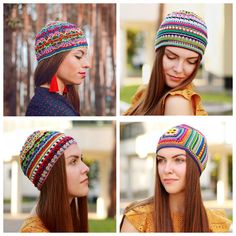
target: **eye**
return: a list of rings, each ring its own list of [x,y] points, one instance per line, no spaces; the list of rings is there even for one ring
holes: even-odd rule
[[[82,57],[80,56],[76,56],[75,55],[76,59],[80,60]]]
[[[195,65],[196,64],[198,60],[190,61],[188,60],[187,62],[192,65]]]
[[[163,158],[157,158],[158,163],[161,164],[165,163],[167,161]]]
[[[177,59],[176,58],[174,55],[166,54],[167,58],[171,60]]]
[[[180,157],[176,158],[175,157],[175,162],[179,164],[183,163],[184,162],[186,161],[182,158]]]
[[[77,158],[73,158],[70,162],[70,164],[74,165],[77,164],[78,159]]]

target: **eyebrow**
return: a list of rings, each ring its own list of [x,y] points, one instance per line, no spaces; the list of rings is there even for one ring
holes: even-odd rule
[[[186,154],[177,154],[173,156],[171,156],[171,158],[175,158],[181,156],[185,156],[186,158]],[[166,157],[156,154],[158,155],[156,157],[162,158],[166,159]]]
[[[179,57],[180,56],[168,49],[165,49],[165,51],[166,51],[175,55],[175,56]],[[186,59],[198,59],[198,56],[194,57],[189,57]]]
[[[83,49],[78,49],[74,52],[78,52],[76,53],[80,52],[84,54],[85,54],[85,51],[81,50]]]
[[[81,157],[78,155],[71,155],[65,158],[67,159],[72,158],[72,157],[78,159]],[[81,156],[82,158],[82,155]]]

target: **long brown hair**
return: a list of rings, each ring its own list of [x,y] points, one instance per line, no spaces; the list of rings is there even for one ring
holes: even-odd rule
[[[50,84],[51,81],[53,76],[54,76],[58,69],[60,65],[63,61],[66,56],[69,52],[70,51],[65,51],[67,52],[62,52],[51,57],[43,60],[39,62],[36,68],[34,75],[35,86],[38,87],[46,83]],[[80,102],[78,90],[77,85],[67,85],[68,92],[67,97],[67,98],[77,112],[80,113]]]
[[[52,169],[40,192],[40,196],[36,211],[39,217],[42,221],[45,227],[51,232],[88,232],[88,221],[87,198],[85,197],[77,197],[72,200],[71,204],[69,204],[69,196],[68,192],[66,175],[65,162],[64,155],[62,155],[55,164]]]
[[[192,82],[195,77],[199,67],[200,63],[201,57],[199,56],[196,66],[193,72],[187,80],[186,80],[180,85],[175,88],[171,88],[166,85],[165,81],[165,77],[163,71],[163,58],[165,51],[165,47],[161,47],[156,51],[156,55],[149,82],[146,88],[141,97],[135,105],[124,114],[126,115],[164,115],[163,110],[163,106],[164,106],[163,102],[168,94],[170,92],[180,90],[182,89]]]
[[[188,154],[187,155],[186,162],[187,166],[186,171],[186,184],[185,188],[184,211],[184,215],[182,232],[210,232],[208,220],[205,208],[202,200],[200,186],[200,174],[198,168],[196,164]],[[158,168],[158,160],[156,160],[156,180],[154,198],[154,212],[153,216],[154,220],[154,227],[156,232],[173,232],[173,224],[171,219],[171,215],[169,205],[169,195],[166,191],[161,183],[159,175],[157,170]]]

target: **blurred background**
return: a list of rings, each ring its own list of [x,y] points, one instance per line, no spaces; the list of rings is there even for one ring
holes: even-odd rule
[[[231,131],[233,123],[227,120],[227,122],[221,118],[207,119],[199,119],[187,118],[184,123],[182,118],[178,118],[174,119],[159,119],[159,122],[123,122],[120,126],[120,184],[120,210],[121,216],[127,205],[136,200],[140,200],[152,196],[154,191],[155,175],[155,153],[157,144],[160,136],[170,128],[183,123],[191,126],[202,132],[206,137],[208,144],[208,162],[206,168],[202,174],[200,179],[201,185],[201,189],[204,205],[208,208],[224,209],[227,213],[227,217],[232,220],[233,215],[232,210],[233,206],[232,195],[232,154],[233,132]]]
[[[116,105],[115,103],[116,99],[116,78],[115,74],[116,66],[116,4],[4,4],[4,115],[9,116],[24,115],[28,104],[34,93],[34,85],[33,76],[37,63],[34,48],[35,36],[48,21],[55,20],[59,20],[71,22],[82,28],[85,33],[89,46],[88,54],[90,59],[90,64],[91,68],[83,84],[79,87],[79,91],[81,103],[81,115],[95,115],[99,116],[110,115],[115,115]]]
[[[88,197],[89,215],[89,232],[115,232],[116,228],[115,220],[116,212],[116,163],[115,122],[107,121],[73,121],[62,119],[58,119],[56,123],[54,119],[16,119],[4,119],[4,134],[3,132],[4,142],[3,146],[4,148],[3,156],[4,164],[3,168],[4,176],[4,189],[3,193],[4,199],[4,232],[17,232],[24,220],[28,216],[36,202],[40,192],[35,188],[28,178],[24,175],[20,167],[19,160],[19,153],[27,137],[33,132],[37,130],[56,130],[62,132],[75,138],[84,156],[85,163],[90,167],[89,178],[89,193]]]
[[[167,14],[177,10],[184,10],[193,11],[205,20],[208,28],[208,43],[205,54],[202,61],[200,69],[194,81],[194,84],[203,101],[203,106],[209,115],[232,115],[232,62],[233,22],[232,4],[192,4],[120,4],[120,20],[121,34],[120,38],[121,46],[120,84],[121,88],[120,95],[121,105],[120,112],[122,113],[127,110],[133,96],[140,85],[148,83],[155,56],[154,43],[156,33],[163,19]]]

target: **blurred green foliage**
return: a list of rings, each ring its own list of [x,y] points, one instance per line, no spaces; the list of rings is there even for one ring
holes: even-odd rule
[[[89,220],[89,232],[116,232],[116,223],[115,219],[109,218],[102,220]]]
[[[218,92],[212,93],[214,92],[204,93],[199,93],[201,97],[202,101],[206,102],[207,103],[216,103],[220,104],[227,103],[232,103],[232,95],[230,94],[226,91],[221,91],[223,92]],[[120,100],[130,104],[131,102],[131,100],[137,90],[139,86],[140,85],[127,85],[129,86],[124,86],[121,88],[120,95]]]

